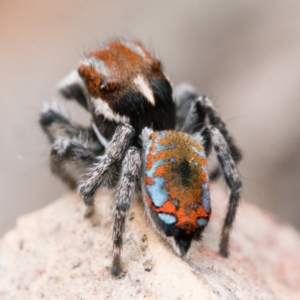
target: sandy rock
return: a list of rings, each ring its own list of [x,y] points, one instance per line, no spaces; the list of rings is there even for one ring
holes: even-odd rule
[[[111,277],[109,270],[112,257],[111,225],[112,221],[111,209],[113,205],[112,196],[108,191],[101,191],[97,197],[97,213],[89,221],[83,218],[84,207],[78,195],[74,193],[65,196],[45,208],[20,218],[15,229],[7,233],[0,241],[0,299],[140,299],[300,299],[300,236],[292,227],[281,223],[271,215],[245,202],[241,203],[231,237],[230,250],[231,254],[228,259],[222,258],[217,251],[222,221],[228,198],[217,186],[212,186],[212,197],[213,215],[201,243],[194,242],[186,259],[179,258],[172,251],[156,234],[150,226],[140,202],[134,201],[127,219],[123,253],[124,273],[117,279]]]

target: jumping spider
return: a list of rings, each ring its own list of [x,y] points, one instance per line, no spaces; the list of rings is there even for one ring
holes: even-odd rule
[[[240,197],[241,181],[235,165],[241,158],[241,153],[228,132],[225,125],[208,98],[199,96],[191,86],[184,84],[177,89],[173,100],[171,84],[163,72],[160,62],[155,58],[137,41],[112,41],[104,49],[92,51],[80,64],[60,85],[60,92],[68,99],[74,99],[91,113],[93,121],[90,127],[86,128],[73,124],[55,109],[48,107],[42,111],[40,122],[52,145],[50,159],[52,171],[69,185],[80,192],[86,206],[86,218],[94,213],[94,195],[99,187],[105,185],[111,188],[116,188],[113,231],[113,260],[111,270],[112,275],[117,276],[122,271],[120,255],[126,215],[135,192],[141,192],[146,211],[151,223],[160,236],[169,243],[177,255],[182,256],[189,250],[192,240],[199,240],[208,222],[211,213],[209,185],[208,181],[216,178],[221,173],[218,166],[210,175],[207,166],[207,157],[214,148],[226,182],[231,191],[228,209],[223,226],[220,244],[220,252],[223,257],[228,256],[229,233],[233,223]]]

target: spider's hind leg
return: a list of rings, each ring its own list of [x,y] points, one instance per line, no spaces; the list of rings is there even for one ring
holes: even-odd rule
[[[227,257],[228,255],[228,250],[229,236],[236,213],[237,208],[240,198],[240,192],[242,185],[239,174],[235,165],[242,157],[241,151],[236,145],[233,139],[229,133],[224,123],[213,106],[211,102],[207,97],[203,96],[204,97],[198,97],[192,105],[189,113],[186,117],[187,128],[192,128],[196,126],[195,120],[200,123],[200,129],[197,133],[192,131],[194,139],[196,140],[204,146],[206,154],[209,155],[212,145],[215,151],[227,184],[231,191],[228,210],[224,222],[219,249],[222,256]],[[210,181],[217,179],[220,174],[220,169],[218,166],[210,175]]]
[[[215,150],[225,178],[227,184],[231,191],[227,213],[223,225],[219,250],[222,256],[227,257],[229,252],[228,253],[229,236],[236,213],[237,208],[240,198],[240,192],[242,185],[241,179],[239,174],[237,170],[228,145],[226,140],[221,131],[217,127],[211,126],[207,128],[209,129],[211,142]]]
[[[228,131],[225,124],[216,110],[213,105],[209,98],[205,96],[202,96],[197,99],[195,107],[199,114],[201,115],[204,111],[207,116],[209,124],[217,128],[220,132],[224,138],[227,144],[232,158],[235,163],[237,163],[241,160],[242,156],[242,152],[235,143],[234,139]],[[221,175],[219,167],[217,167],[210,172],[210,180],[213,181],[219,178],[220,174]]]
[[[182,83],[175,88],[174,94],[176,105],[176,129],[191,134],[203,127],[205,119],[205,112],[202,113],[196,109],[196,102],[199,97],[199,95],[195,88],[191,85],[187,83]]]
[[[196,104],[196,108],[199,114],[201,114],[204,110],[208,118],[209,124],[215,127],[220,131],[226,142],[229,148],[232,157],[235,163],[239,162],[242,158],[242,154],[241,150],[237,147],[233,138],[228,131],[225,124],[216,110],[213,105],[209,98],[205,96],[202,96],[197,99]]]
[[[232,157],[235,163],[238,163],[242,157],[242,151],[239,149],[231,135],[227,129],[225,124],[207,96],[199,96],[194,87],[188,84],[181,84],[176,88],[175,93],[177,108],[177,127],[182,131],[192,134],[203,129],[206,125],[211,125],[219,129],[225,140],[229,148]],[[212,181],[217,179],[221,175],[219,167],[217,167],[210,172],[210,180]]]

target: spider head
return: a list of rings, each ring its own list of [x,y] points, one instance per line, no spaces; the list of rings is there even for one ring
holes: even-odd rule
[[[201,146],[185,133],[173,131],[162,131],[160,132],[153,132],[148,139],[144,137],[143,144],[145,156],[144,199],[147,213],[156,229],[171,245],[176,253],[181,256],[187,252],[193,239],[199,240],[203,231],[207,224],[209,219],[211,210],[210,205],[210,197],[208,185],[207,162],[205,153]]]
[[[106,120],[117,123],[123,122],[131,124],[135,128],[137,137],[141,132],[142,128],[147,126],[151,126],[155,129],[163,129],[174,128],[175,122],[175,105],[172,98],[172,89],[170,83],[163,73],[160,62],[154,57],[137,41],[111,41],[104,49],[92,51],[81,63],[76,71],[72,76],[70,81],[64,81],[61,87],[62,93],[68,98],[74,98],[91,112],[95,119],[96,124]],[[168,118],[164,117],[168,114]]]

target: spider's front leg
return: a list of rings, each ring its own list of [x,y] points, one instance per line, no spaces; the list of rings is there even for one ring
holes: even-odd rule
[[[86,206],[86,211],[85,216],[88,217],[92,215],[94,211],[94,196],[98,188],[102,185],[104,180],[109,175],[110,171],[115,169],[115,165],[119,164],[123,159],[126,152],[130,144],[131,140],[134,135],[135,131],[133,127],[127,124],[122,124],[117,127],[115,132],[105,154],[99,158],[90,171],[86,180],[78,187],[78,191],[82,194],[84,202]]]
[[[50,153],[50,165],[52,172],[63,180],[70,188],[75,189],[78,182],[96,160],[96,157],[103,154],[105,147],[99,142],[95,133],[91,127],[87,128],[77,125],[72,124],[68,119],[61,114],[58,108],[53,105],[47,105],[44,108],[40,116],[40,124],[52,145]]]
[[[117,188],[116,196],[116,202],[114,212],[113,239],[113,261],[111,269],[111,274],[114,276],[118,276],[122,271],[120,255],[122,244],[122,236],[124,229],[126,214],[130,206],[131,201],[134,195],[134,191],[138,176],[141,164],[141,155],[140,150],[135,147],[129,147],[130,143],[135,131],[129,124],[120,124],[117,128],[110,143],[106,152],[95,165],[86,181],[81,184],[78,189],[83,196],[83,200],[87,207],[85,216],[89,216],[93,214],[94,210],[94,196],[96,191],[107,177],[110,171],[118,164],[122,161],[121,172]]]
[[[121,174],[116,194],[116,201],[114,213],[113,238],[113,261],[111,269],[111,274],[114,276],[118,276],[122,270],[120,256],[122,244],[122,235],[124,230],[126,214],[130,206],[131,200],[133,199],[135,186],[137,182],[138,177],[141,165],[141,151],[134,147],[130,147],[127,152],[123,161]]]

